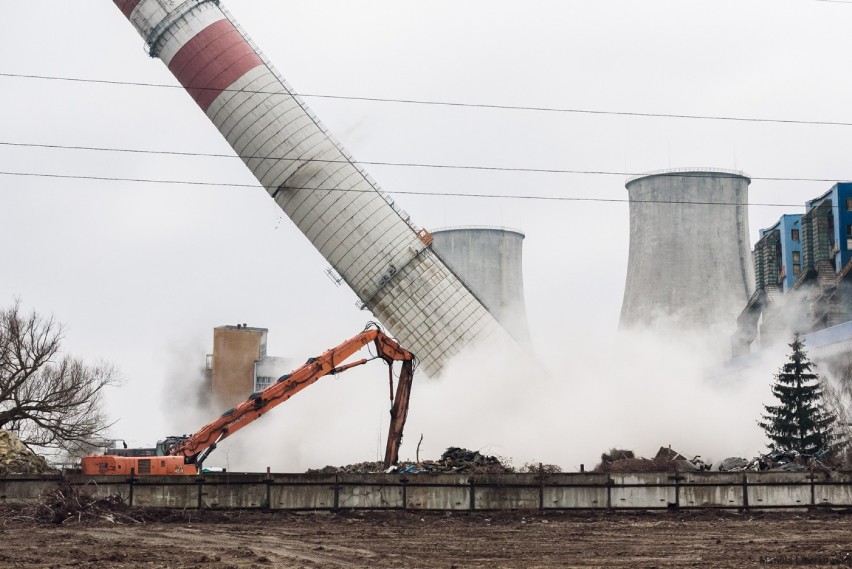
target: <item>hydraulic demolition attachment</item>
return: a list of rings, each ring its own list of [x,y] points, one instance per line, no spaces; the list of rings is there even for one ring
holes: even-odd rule
[[[129,475],[132,470],[137,475],[172,474],[197,474],[207,456],[216,448],[217,444],[326,375],[334,375],[376,359],[384,360],[388,365],[392,407],[384,464],[385,469],[397,463],[404,426],[407,416],[413,376],[416,365],[415,357],[382,331],[376,323],[370,323],[363,332],[316,357],[308,359],[306,363],[261,391],[254,393],[246,400],[189,436],[169,437],[158,443],[156,449],[109,449],[104,455],[93,455],[82,457],[83,474],[112,474]],[[374,344],[377,355],[348,363],[343,362],[370,343]],[[402,362],[395,395],[393,391],[393,364],[396,360]]]

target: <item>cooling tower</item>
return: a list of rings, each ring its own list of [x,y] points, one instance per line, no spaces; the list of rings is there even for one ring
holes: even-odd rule
[[[696,329],[713,328],[721,332],[734,330],[736,317],[745,305],[754,286],[754,276],[749,243],[747,206],[749,178],[741,172],[712,169],[691,169],[654,172],[629,179],[626,184],[629,195],[630,219],[629,257],[621,320],[621,327],[646,325],[659,318],[668,318],[673,325]]]
[[[113,0],[145,40],[151,57],[160,57],[280,207],[328,261],[359,298],[361,307],[370,310],[406,348],[417,354],[426,373],[437,374],[449,357],[467,345],[490,336],[511,342],[506,333],[469,290],[430,249],[428,233],[422,233],[335,140],[216,0]]]
[[[528,344],[530,339],[525,307],[522,268],[522,250],[524,234],[514,229],[487,227],[461,227],[435,230],[432,234],[434,250],[472,290],[489,311],[517,341]]]

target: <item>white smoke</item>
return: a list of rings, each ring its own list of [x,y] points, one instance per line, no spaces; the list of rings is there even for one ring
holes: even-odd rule
[[[512,457],[516,465],[537,461],[555,463],[568,470],[594,466],[603,451],[613,446],[634,449],[638,455],[654,455],[660,446],[671,446],[682,453],[720,460],[730,455],[752,456],[764,447],[763,435],[757,423],[772,375],[766,368],[775,362],[757,365],[737,377],[720,369],[719,348],[700,333],[632,330],[597,338],[576,333],[565,338],[560,351],[541,355],[550,370],[546,374],[528,362],[501,361],[500,353],[483,347],[454,361],[445,379],[418,386],[418,406],[441,409],[440,420],[417,411],[409,425],[409,432],[425,432],[425,437],[438,447],[465,446]]]
[[[436,459],[449,446],[460,446],[511,459],[515,467],[531,461],[557,464],[567,471],[594,467],[603,451],[614,446],[634,449],[639,456],[653,456],[661,445],[717,462],[729,456],[751,457],[765,450],[764,434],[756,424],[770,395],[769,384],[785,358],[783,348],[752,359],[749,366],[722,368],[723,341],[711,342],[703,333],[658,329],[613,332],[608,338],[564,331],[557,348],[537,355],[547,370],[530,358],[517,358],[517,351],[483,344],[456,357],[438,380],[416,375],[400,459],[414,461],[417,444],[422,433],[421,459]],[[374,362],[335,378],[324,378],[220,445],[207,463],[239,471],[303,471],[308,468],[380,460],[384,451],[389,403],[386,367]]]

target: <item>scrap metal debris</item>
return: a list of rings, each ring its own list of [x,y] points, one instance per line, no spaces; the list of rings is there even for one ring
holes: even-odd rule
[[[793,451],[774,451],[754,457],[751,461],[740,457],[731,457],[722,461],[719,470],[731,472],[750,471],[797,472],[816,470],[829,474],[832,469],[822,461],[830,454],[826,449],[811,455],[804,454]]]
[[[748,467],[749,463],[747,459],[739,457],[730,457],[725,459],[721,462],[719,466],[719,470],[723,472],[736,471],[740,471],[744,470]]]
[[[495,456],[483,455],[478,451],[471,451],[467,449],[456,447],[450,447],[441,455],[441,462],[444,466],[452,471],[466,472],[471,471],[485,472],[489,471],[500,472],[504,472],[508,470],[503,464],[499,458]]]
[[[508,473],[516,471],[508,461],[495,456],[484,455],[479,452],[457,447],[450,447],[444,452],[439,460],[426,460],[418,462],[401,461],[396,467],[395,471],[401,473],[412,474],[432,472],[439,473],[451,473],[455,472],[474,473]],[[381,462],[363,462],[339,467],[329,466],[319,469],[307,470],[308,473],[330,474],[335,473],[374,473],[385,472]]]
[[[697,455],[690,459],[669,447],[661,447],[653,459],[636,457],[634,452],[630,450],[617,450],[613,449],[601,455],[601,463],[594,468],[594,472],[639,472],[702,471],[711,469],[712,464],[707,464]]]

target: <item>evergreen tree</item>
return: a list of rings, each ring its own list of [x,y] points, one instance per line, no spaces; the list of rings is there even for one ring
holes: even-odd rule
[[[794,451],[804,454],[812,454],[831,445],[835,418],[827,409],[823,400],[823,394],[818,375],[812,372],[814,365],[808,359],[798,332],[789,346],[792,350],[788,361],[775,376],[775,382],[772,386],[772,392],[778,401],[778,405],[764,405],[766,413],[758,424],[764,429],[774,448],[778,450]]]

